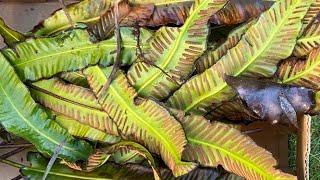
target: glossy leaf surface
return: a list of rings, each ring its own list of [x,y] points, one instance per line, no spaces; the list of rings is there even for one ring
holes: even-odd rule
[[[198,57],[203,53],[206,47],[206,43],[208,31],[208,20],[211,14],[215,13],[225,5],[226,1],[224,0],[197,0],[192,7],[188,18],[181,28],[165,27],[160,28],[155,34],[155,36],[150,43],[151,49],[136,63],[131,67],[128,73],[129,82],[137,89],[139,95],[157,98],[158,99],[165,99],[171,92],[179,87],[181,82],[182,82],[189,76],[193,69],[193,64]]]
[[[108,134],[105,132],[94,128],[88,125],[81,123],[78,121],[68,117],[62,115],[58,115],[55,120],[59,125],[67,130],[69,134],[70,134],[76,137],[84,139],[87,139],[91,141],[97,141],[99,142],[112,144],[117,142],[120,141],[120,137]]]
[[[107,90],[104,87],[107,81],[108,76],[111,72],[111,68],[101,69],[97,66],[84,70],[90,85],[98,99],[98,101],[104,109],[113,119],[117,126],[121,135],[127,139],[138,142],[145,146],[152,152],[160,154],[167,166],[173,171],[175,176],[179,176],[187,173],[195,167],[194,163],[190,163],[181,161],[182,152],[186,143],[185,135],[181,126],[174,117],[171,116],[167,110],[153,101],[137,97],[137,93],[129,84],[123,73],[118,73],[116,79],[112,82]]]
[[[218,46],[218,47],[211,50],[208,50],[204,53],[201,56],[196,62],[196,69],[198,73],[202,73],[213,65],[222,57],[232,48],[238,44],[238,43],[241,39],[243,35],[254,22],[254,20],[250,22],[239,27],[231,32],[230,32],[228,36],[224,42],[216,46]]]
[[[106,0],[84,0],[80,2],[75,4],[70,5],[67,7],[67,11],[70,15],[73,22],[76,23],[93,23],[98,21],[99,19],[100,14],[101,14],[112,6],[112,1]],[[63,10],[62,9],[57,11],[51,16],[35,27],[33,31],[36,36],[41,36],[50,35],[59,31],[67,29],[71,27],[71,25],[68,20]]]
[[[283,0],[275,2],[272,7],[261,15],[255,23],[247,31],[236,46],[230,49],[218,62],[202,73],[193,77],[189,80],[177,91],[169,98],[167,104],[171,107],[184,110],[186,112],[203,113],[207,111],[210,106],[216,107],[224,101],[230,100],[235,94],[224,80],[224,75],[242,76],[261,77],[268,77],[273,75],[277,68],[277,63],[281,60],[286,58],[291,55],[293,49],[300,30],[302,25],[301,20],[303,18],[311,3],[310,1],[300,0]]]
[[[103,111],[97,100],[92,92],[88,89],[78,86],[70,84],[65,83],[56,78],[51,79],[39,81],[30,85],[32,94],[36,101],[40,102],[44,106],[53,110],[54,111],[76,120],[83,124],[87,125],[98,130],[103,131],[109,134],[114,135],[118,135],[118,133],[116,125],[105,111]]]
[[[0,66],[2,67],[0,71],[0,121],[7,131],[24,138],[35,145],[37,150],[45,154],[52,155],[55,149],[61,142],[65,141],[59,154],[59,158],[65,158],[74,161],[87,158],[92,149],[88,143],[74,139],[62,128],[56,123],[49,119],[47,114],[35,103],[26,87],[19,79],[14,70],[6,60],[2,54],[0,54]]]
[[[62,33],[55,37],[45,38],[29,39],[25,42],[19,44],[13,49],[7,49],[3,51],[4,54],[10,61],[23,81],[30,80],[34,81],[43,78],[47,78],[64,71],[73,71],[82,69],[90,65],[94,65],[100,63],[104,65],[111,65],[114,61],[115,55],[116,39],[114,38],[96,43],[93,41],[94,37],[90,36],[87,31],[78,29]],[[130,64],[135,59],[136,49],[136,41],[130,29],[123,29],[121,33],[125,39],[122,41],[124,49],[121,57],[122,61],[121,64]],[[147,36],[149,34],[143,33]],[[142,45],[142,50],[143,48],[143,42]]]
[[[8,46],[12,47],[14,44],[25,40],[25,36],[20,33],[12,29],[5,24],[4,20],[0,17],[0,34],[4,39],[4,41]]]
[[[276,161],[268,151],[256,145],[254,141],[247,136],[242,134],[237,130],[229,126],[219,122],[210,123],[207,120],[200,116],[188,116],[180,120],[186,132],[188,143],[186,150],[183,155],[183,158],[189,160],[198,161],[201,165],[214,167],[221,165],[227,170],[244,177],[247,179],[296,179],[295,176],[287,174],[275,169]]]

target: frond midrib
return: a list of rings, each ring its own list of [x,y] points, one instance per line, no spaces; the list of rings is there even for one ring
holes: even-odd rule
[[[34,90],[44,94],[52,97],[58,100],[63,101],[67,103],[74,104],[72,105],[80,106],[80,107],[95,111],[97,111],[105,113],[102,109],[98,109],[95,107],[74,101],[67,98],[63,97],[59,95],[37,86],[30,84],[29,86]]]
[[[7,99],[16,112],[21,118],[25,123],[26,124],[32,129],[34,130],[43,137],[47,139],[54,144],[58,145],[56,146],[60,145],[60,142],[55,141],[55,140],[43,133],[37,128],[30,123],[20,112],[13,101],[11,99],[9,95],[8,97],[8,95],[3,87],[2,83],[0,83],[0,87],[3,92],[7,98]],[[62,146],[65,148],[71,151],[76,153],[77,155],[78,151],[72,148],[67,146]]]
[[[173,48],[169,48],[169,52],[165,54],[164,61],[163,63],[157,65],[158,67],[159,68],[165,71],[165,70],[170,63],[172,58],[173,57],[174,57],[176,53],[178,48],[181,47],[181,42],[184,36],[190,25],[193,21],[194,16],[198,14],[196,13],[201,10],[204,5],[206,5],[206,2],[211,0],[206,0],[202,1],[200,5],[199,5],[192,11],[184,24],[180,29],[179,34],[175,41],[174,42]],[[148,87],[151,83],[163,73],[162,71],[156,71],[151,77],[150,75],[150,79],[143,83],[143,85],[138,89],[138,93],[139,93],[144,90],[144,88]]]
[[[251,169],[255,169],[254,170],[268,179],[274,179],[274,177],[266,172],[264,169],[259,167],[255,164],[249,160],[242,158],[243,157],[223,147],[213,143],[214,142],[204,142],[206,141],[195,139],[197,138],[187,136],[188,141],[190,141],[192,145],[192,143],[205,146],[210,147],[224,153],[227,157],[231,157],[241,162],[247,166],[245,167],[251,167]]]
[[[36,58],[32,58],[32,56],[30,60],[25,60],[21,59],[21,61],[17,63],[14,64],[14,67],[18,67],[22,66],[26,64],[35,63],[38,61],[42,61],[44,59],[48,60],[47,59],[51,58],[51,59],[56,56],[61,56],[65,54],[71,54],[74,52],[83,51],[87,51],[91,49],[109,47],[116,47],[116,42],[103,42],[103,41],[98,44],[86,44],[84,47],[76,48],[70,50],[62,51],[62,52],[57,49],[54,50],[57,52],[50,54],[43,54],[43,55]],[[136,48],[136,44],[132,43],[124,43],[123,45],[128,48]]]
[[[117,98],[123,106],[121,107],[124,107],[131,112],[132,115],[136,117],[135,119],[139,120],[139,121],[146,126],[149,130],[149,132],[151,131],[155,136],[160,138],[162,141],[159,142],[164,142],[165,146],[174,154],[170,153],[172,157],[173,155],[176,163],[178,161],[180,160],[178,153],[179,154],[175,149],[171,143],[167,141],[165,137],[164,137],[152,126],[148,123],[143,120],[127,103],[117,91],[113,86],[112,83],[109,87],[110,90],[113,91],[113,92]],[[107,80],[105,76],[102,77],[106,80]]]
[[[292,14],[291,12],[295,9],[296,6],[292,5],[289,11],[291,13],[286,13],[284,17],[283,19],[282,17],[282,22],[277,25],[274,29],[278,29],[270,33],[272,34],[267,36],[269,37],[273,37],[267,41],[267,43],[263,43],[262,49],[261,47],[259,52],[258,50],[258,55],[256,55],[252,57],[250,61],[247,61],[246,65],[239,70],[233,75],[237,76],[245,71],[251,64],[255,62],[255,60],[260,56],[257,56],[263,53],[266,48],[267,50],[267,48],[269,44],[274,38],[274,37],[282,26],[287,20],[288,16]],[[212,92],[208,91],[210,92],[204,96],[199,98],[193,103],[186,107],[184,111],[187,112],[190,110],[191,110],[200,103],[209,98],[213,96],[223,90],[228,85],[225,83],[216,91]],[[254,26],[257,24],[258,20],[253,26],[248,29],[255,27]],[[242,39],[243,41],[244,36],[242,36],[240,41],[238,42],[240,43]],[[297,4],[301,1],[299,0],[295,3]],[[201,74],[200,75],[204,74],[207,70]],[[238,47],[236,46],[231,49],[236,48]],[[213,68],[213,67],[214,66],[210,67]]]

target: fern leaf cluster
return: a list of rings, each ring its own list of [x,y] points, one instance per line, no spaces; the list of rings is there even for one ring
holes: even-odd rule
[[[7,160],[0,161],[19,167],[23,176],[30,179],[39,179],[45,171],[48,160],[44,157],[58,155],[58,159],[48,174],[48,179],[215,179],[296,179],[294,175],[285,173],[277,168],[277,160],[265,149],[259,146],[237,126],[225,123],[265,120],[265,116],[273,112],[296,118],[301,112],[315,114],[320,110],[320,36],[318,15],[320,11],[320,4],[318,0],[243,1],[239,0],[149,0],[123,0],[119,2],[108,0],[84,0],[57,11],[29,32],[22,34],[11,29],[0,18],[0,32],[8,46],[0,51],[0,123],[8,132],[21,137],[33,144],[39,153],[29,153],[28,158],[33,166],[23,166]],[[263,92],[269,87],[290,89],[290,95],[281,94],[278,98],[257,102],[245,92],[256,92],[260,98],[266,96]],[[296,89],[301,93],[311,92],[316,94],[309,104],[305,104],[307,97],[293,96]],[[237,89],[227,81],[228,77],[239,78]],[[244,86],[251,79],[270,79],[272,83],[263,81]],[[284,111],[270,110],[273,102]],[[66,13],[70,16],[75,25],[69,23]],[[275,119],[267,121],[278,123]],[[304,111],[295,107],[304,107]],[[62,150],[56,150],[60,145]],[[120,34],[113,32],[119,30]]]

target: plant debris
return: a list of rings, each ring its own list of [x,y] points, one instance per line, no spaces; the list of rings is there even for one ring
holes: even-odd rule
[[[228,84],[235,90],[240,98],[244,103],[247,109],[252,113],[253,113],[262,120],[267,121],[273,124],[279,123],[284,124],[289,124],[293,125],[298,128],[298,123],[297,118],[302,116],[312,110],[315,105],[315,101],[314,100],[315,94],[312,90],[307,88],[288,85],[283,85],[273,82],[269,80],[259,80],[255,78],[251,78],[226,76],[225,79]]]

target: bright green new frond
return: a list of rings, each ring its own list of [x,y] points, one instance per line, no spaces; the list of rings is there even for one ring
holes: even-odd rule
[[[62,148],[59,154],[59,158],[65,158],[71,161],[75,161],[81,159],[86,159],[91,152],[92,149],[89,144],[83,141],[79,141],[73,138],[62,128],[56,123],[49,119],[47,114],[33,100],[28,90],[15,73],[14,70],[2,55],[1,53],[0,56],[0,122],[8,132],[12,133],[24,138],[35,145],[35,146],[40,152],[51,155],[54,153],[56,147],[63,142]]]
[[[17,45],[14,50],[12,49],[7,49],[3,51],[4,55],[10,60],[19,75],[23,81],[30,80],[36,80],[50,77],[58,73],[66,71],[73,71],[85,68],[90,65],[94,65],[99,63],[103,65],[109,65],[113,63],[115,58],[116,52],[115,50],[117,45],[116,38],[114,37],[110,39],[96,43],[94,41],[94,37],[90,36],[87,31],[77,29],[72,31],[64,32],[55,37],[45,38],[30,39]],[[122,43],[123,49],[121,57],[121,65],[131,64],[136,58],[136,39],[131,30],[127,28],[123,28],[121,32],[123,39]],[[142,50],[146,47],[143,42],[144,42],[152,35],[148,32],[144,32],[141,41]]]

